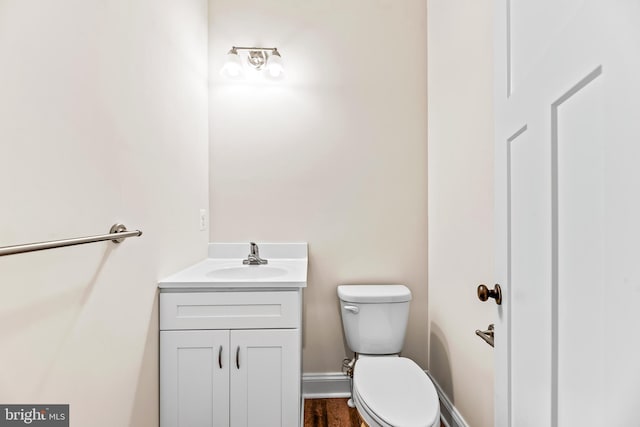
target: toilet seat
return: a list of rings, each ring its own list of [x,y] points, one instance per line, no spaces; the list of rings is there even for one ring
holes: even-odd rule
[[[353,381],[353,395],[356,406],[365,420],[373,426],[390,427],[428,427],[439,426],[439,401],[434,385],[422,369],[410,359],[392,356],[368,357],[359,358],[355,365]]]
[[[375,414],[363,401],[356,390],[354,388],[352,397],[355,405],[357,409],[361,419],[366,422],[366,425],[370,427],[393,427],[388,424],[381,419],[376,416]]]

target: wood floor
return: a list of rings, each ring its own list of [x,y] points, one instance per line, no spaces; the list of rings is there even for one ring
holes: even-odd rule
[[[304,427],[360,427],[361,423],[356,409],[347,407],[347,399],[330,398],[332,399],[305,399],[304,404]]]
[[[304,404],[304,427],[360,427],[361,423],[356,409],[347,407],[347,399],[305,399]],[[441,426],[444,427],[443,423]]]

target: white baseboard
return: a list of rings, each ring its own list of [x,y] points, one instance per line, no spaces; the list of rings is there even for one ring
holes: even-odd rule
[[[304,399],[319,398],[343,398],[350,397],[350,380],[345,374],[338,372],[333,373],[305,373],[302,377],[302,393]],[[449,398],[428,371],[425,371],[433,383],[437,391],[440,400],[441,418],[446,427],[469,427],[467,423],[455,407]]]
[[[429,372],[425,371],[433,383],[439,396],[441,413],[441,419],[446,427],[469,427],[467,423],[455,407],[449,398],[437,382]]]
[[[350,378],[341,372],[335,372],[333,373],[304,373],[302,377],[302,394],[305,399],[316,398],[343,398],[350,397]]]

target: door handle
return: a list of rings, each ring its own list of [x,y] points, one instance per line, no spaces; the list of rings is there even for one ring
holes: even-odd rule
[[[499,284],[495,284],[493,289],[488,289],[486,285],[482,284],[477,287],[477,294],[478,298],[482,301],[486,301],[490,298],[494,298],[497,305],[501,305],[502,301],[502,295],[501,288]]]
[[[238,345],[236,352],[236,365],[237,369],[240,369],[239,358],[240,347]]]
[[[221,345],[219,349],[218,360],[219,368],[222,369],[222,354],[223,348]]]
[[[494,324],[490,324],[487,329],[488,330],[484,331],[476,330],[475,333],[480,337],[488,344],[492,347],[494,347]]]

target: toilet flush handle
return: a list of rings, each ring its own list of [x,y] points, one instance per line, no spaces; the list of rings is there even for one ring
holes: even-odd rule
[[[359,312],[359,308],[358,306],[350,305],[344,305],[344,309],[353,313],[356,314]]]

